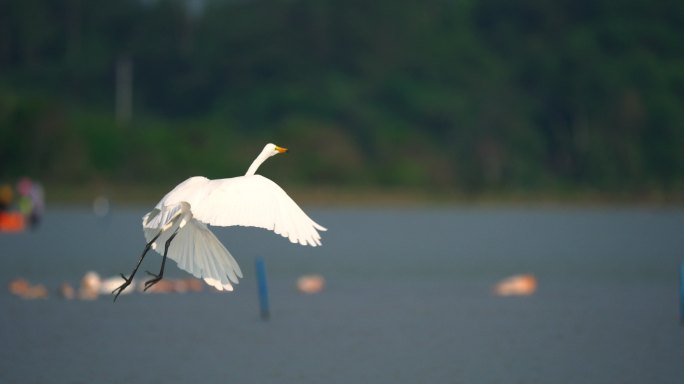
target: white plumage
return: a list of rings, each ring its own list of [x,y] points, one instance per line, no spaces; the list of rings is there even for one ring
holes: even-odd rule
[[[156,207],[143,217],[143,229],[149,247],[177,262],[178,266],[219,290],[232,290],[232,284],[237,284],[242,275],[239,265],[228,251],[208,228],[206,224],[216,226],[246,226],[264,228],[289,239],[293,243],[314,246],[321,245],[321,238],[318,232],[327,230],[309,218],[284,190],[271,180],[255,173],[259,166],[269,157],[288,150],[268,143],[248,169],[246,175],[231,178],[212,180],[199,176],[189,178],[177,186],[160,200]],[[163,264],[161,272],[146,284],[147,289],[160,280],[163,273]],[[126,282],[117,290],[122,291],[136,272],[137,266]]]

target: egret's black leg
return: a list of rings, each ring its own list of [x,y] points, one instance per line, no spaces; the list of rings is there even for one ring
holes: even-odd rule
[[[127,278],[122,274],[119,275],[124,279],[124,283],[113,291],[112,290],[112,294],[115,294],[114,300],[115,302],[121,292],[131,284],[132,280],[141,264],[145,256],[151,247],[152,243],[160,236],[162,232],[158,233],[151,241],[147,243],[145,248],[136,266],[132,272],[129,278]]]
[[[148,275],[153,276],[153,279],[149,280],[145,283],[145,291],[157,283],[163,278],[163,274],[165,267],[165,263],[167,259],[167,255],[169,246],[171,242],[177,234],[177,229],[169,238],[166,242],[160,271],[158,275],[156,275],[148,271],[146,271]]]

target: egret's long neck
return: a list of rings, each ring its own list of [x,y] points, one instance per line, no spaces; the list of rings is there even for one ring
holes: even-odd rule
[[[269,157],[267,153],[262,152],[252,163],[248,169],[245,175],[246,176],[254,175],[261,164]]]

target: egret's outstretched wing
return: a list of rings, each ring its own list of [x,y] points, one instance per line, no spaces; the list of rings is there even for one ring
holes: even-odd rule
[[[185,200],[190,204],[193,216],[198,220],[211,225],[222,226],[251,226],[271,230],[295,243],[314,246],[321,245],[320,236],[317,230],[323,231],[327,230],[310,219],[292,199],[287,195],[285,191],[272,181],[260,175],[251,175],[226,179],[212,180],[206,180],[201,197],[198,193]]]
[[[193,219],[180,229],[174,239],[170,244],[167,256],[176,262],[180,268],[203,280],[208,284],[219,290],[233,291],[232,283],[237,284],[242,275],[239,265],[229,252],[208,228],[204,224]],[[160,248],[157,252],[164,252]]]

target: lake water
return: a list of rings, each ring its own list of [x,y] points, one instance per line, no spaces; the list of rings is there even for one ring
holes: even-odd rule
[[[64,301],[53,292],[63,280],[76,285],[85,272],[92,269],[105,277],[132,270],[144,245],[140,220],[146,209],[118,208],[107,218],[98,218],[85,208],[52,208],[37,232],[0,236],[0,383],[427,383],[684,383],[684,328],[680,325],[678,297],[679,266],[684,260],[684,210],[642,208],[488,208],[476,207],[383,209],[366,208],[308,209],[311,217],[328,228],[320,248],[299,247],[267,231],[241,228],[213,229],[242,266],[245,276],[234,292],[123,296],[114,304],[109,296],[95,301]],[[528,297],[495,297],[490,289],[501,278],[520,273],[534,273],[538,279],[538,292]],[[254,267],[256,256],[265,258],[270,284],[271,320],[259,319]],[[7,283],[19,275],[53,290],[47,300],[23,300],[8,293]],[[305,295],[296,292],[295,279],[310,272],[324,275],[328,283],[321,294]],[[158,270],[161,257],[149,255],[141,269]],[[188,277],[170,261],[165,277]]]

